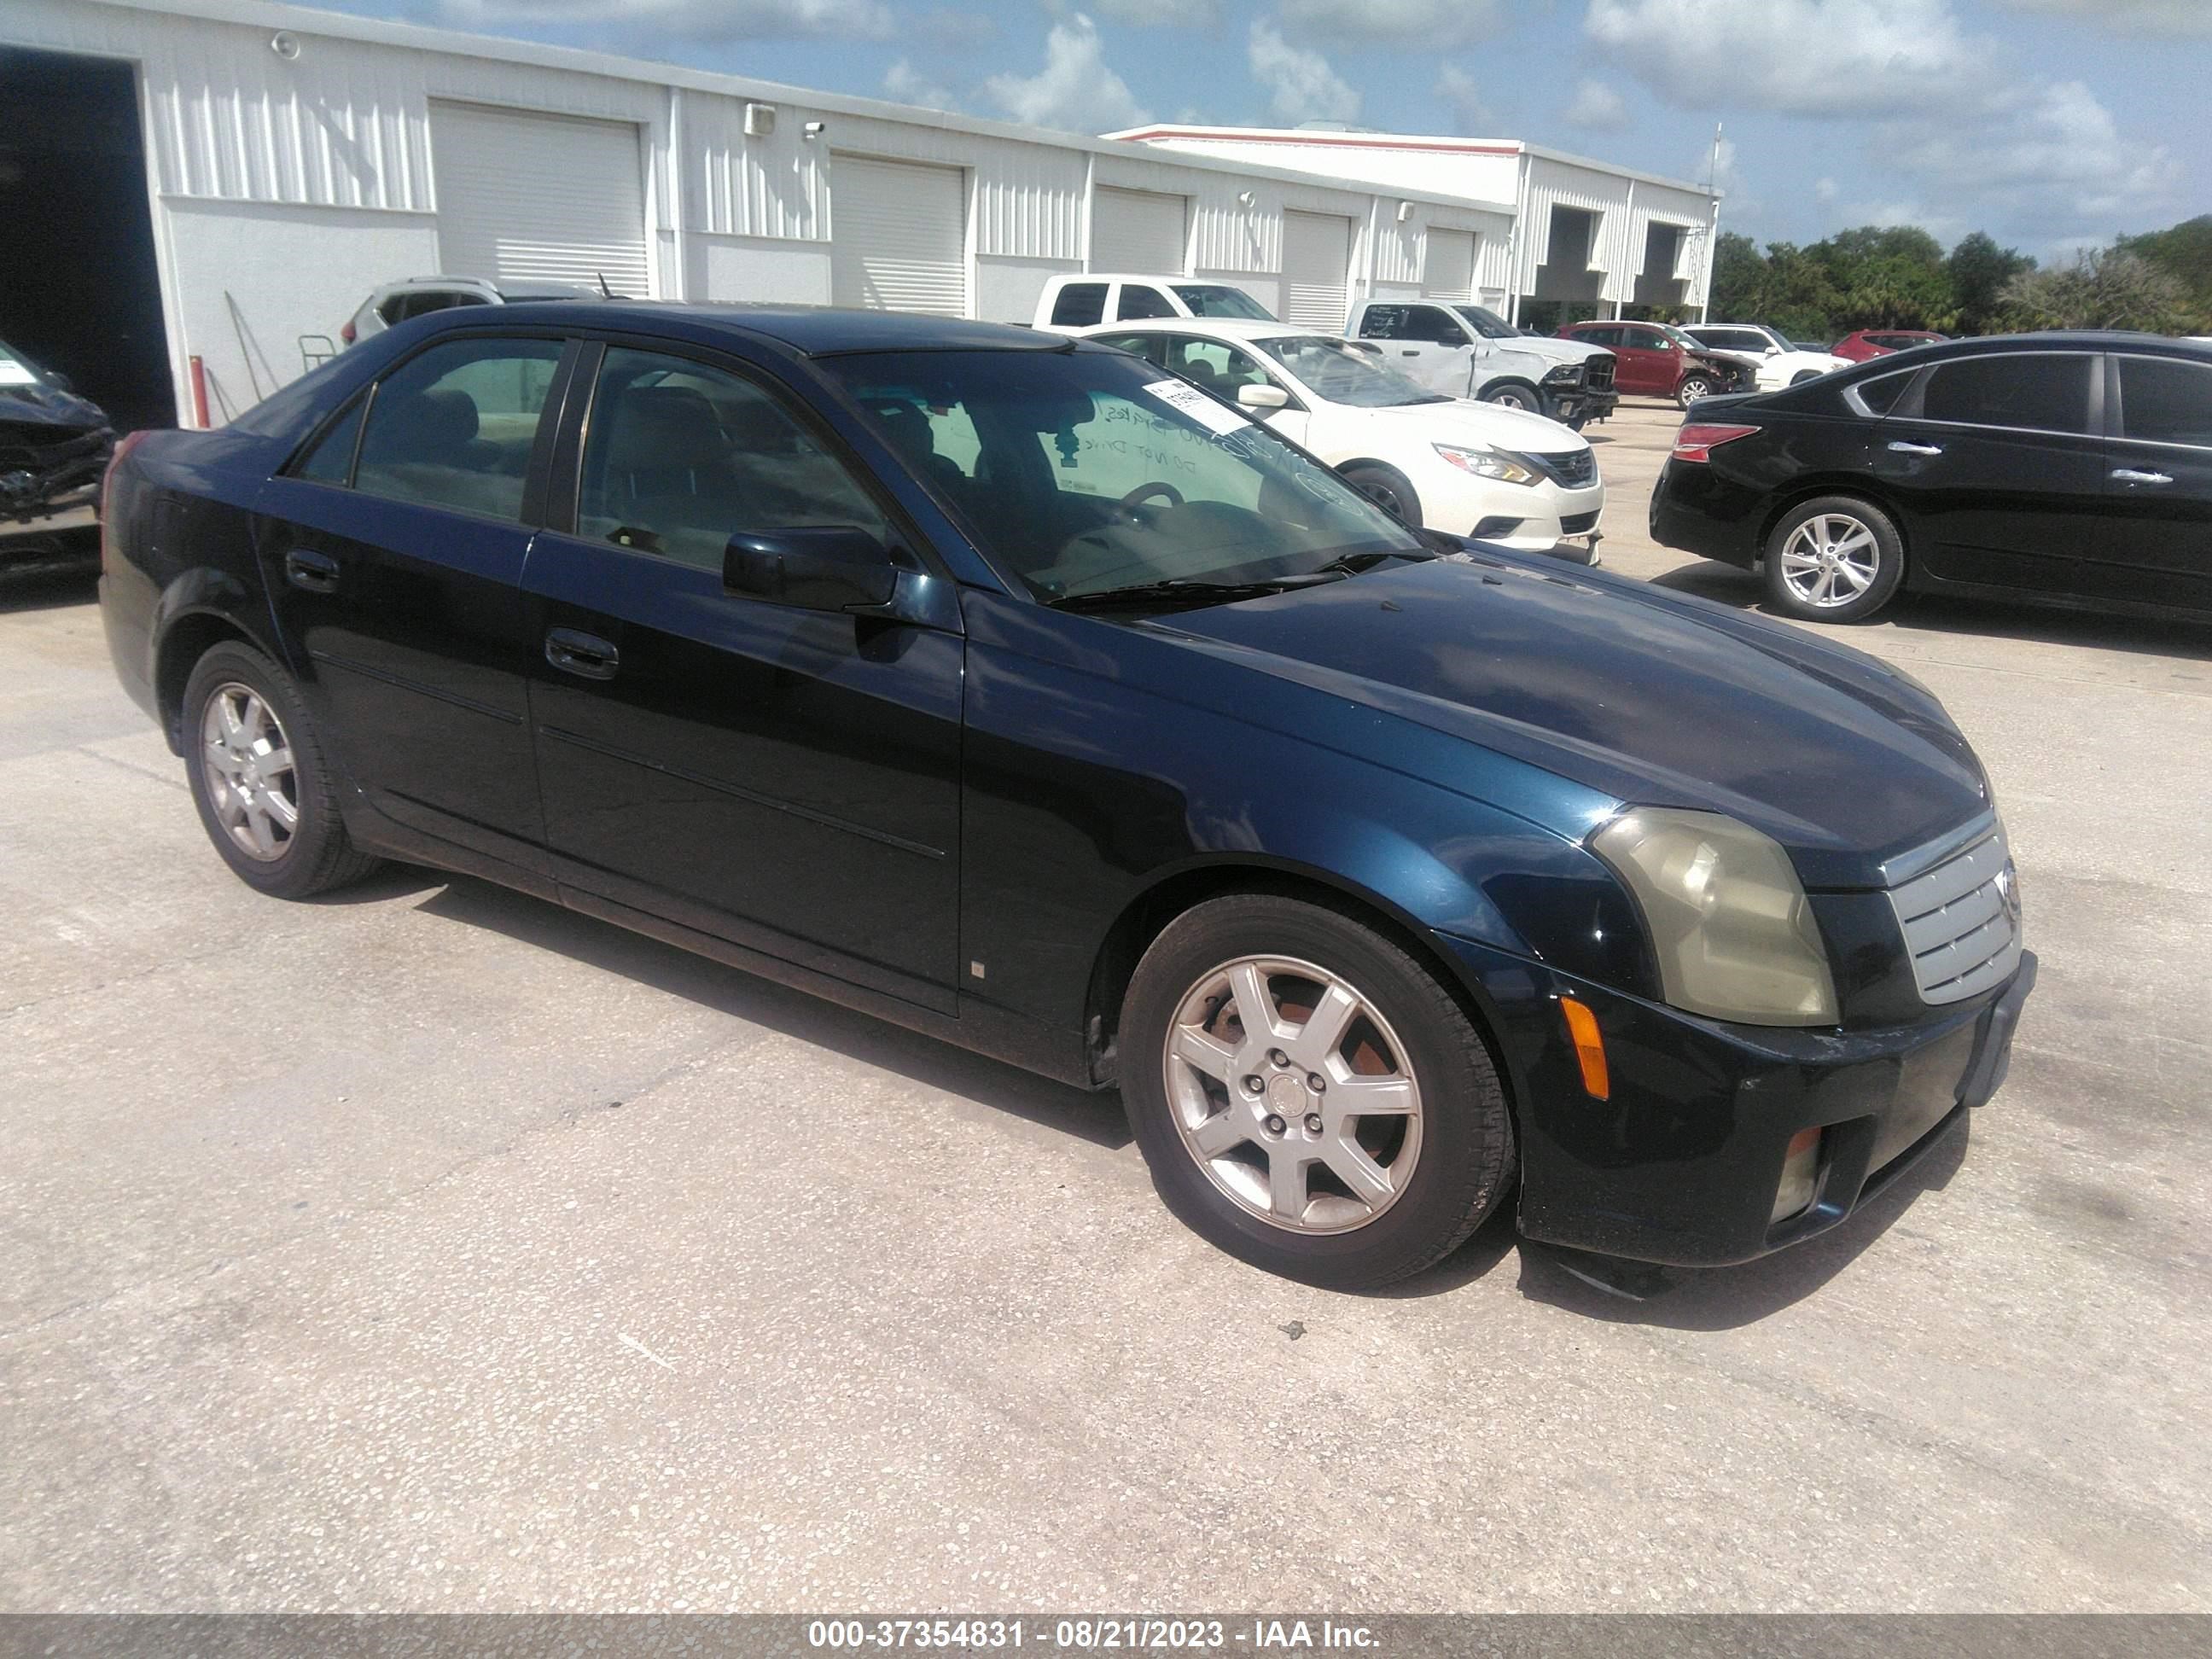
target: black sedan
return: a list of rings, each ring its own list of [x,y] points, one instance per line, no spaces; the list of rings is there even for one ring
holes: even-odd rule
[[[99,407],[75,394],[67,378],[44,368],[0,341],[0,561],[64,550],[78,539],[90,550],[97,489],[116,439],[107,417]]]
[[[1658,543],[1747,568],[1761,564],[1769,602],[1784,614],[1825,623],[1865,620],[1901,591],[1957,592],[2157,614],[2212,617],[2212,347],[2130,333],[2049,333],[1948,342],[1890,355],[1804,385],[1753,397],[1706,398],[1690,411],[1650,499],[1650,532]]]
[[[1106,346],[1022,330],[872,313],[606,304],[453,309],[380,334],[219,431],[135,435],[110,472],[102,615],[122,682],[170,738],[216,852],[252,888],[298,898],[356,879],[384,856],[478,874],[1082,1086],[1118,1085],[1160,1193],[1199,1231],[1257,1264],[1322,1284],[1371,1286],[1434,1262],[1507,1200],[1532,1238],[1663,1261],[1736,1261],[1829,1228],[1990,1097],[2030,982],[2004,834],[1972,750],[1924,690],[1850,650],[1653,588],[1414,532],[1237,407]],[[731,1101],[772,1123],[777,1101]]]

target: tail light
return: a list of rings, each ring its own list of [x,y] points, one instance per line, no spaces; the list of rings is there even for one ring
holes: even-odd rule
[[[109,544],[115,526],[111,495],[117,470],[148,434],[142,428],[125,434],[114,446],[103,474],[98,510],[100,531],[100,559],[103,575],[109,567]]]
[[[1690,422],[1683,425],[1678,433],[1671,453],[1673,459],[1688,462],[1705,463],[1711,460],[1711,450],[1759,431],[1759,428],[1751,425]]]
[[[339,331],[342,342],[348,346],[356,343],[356,330],[353,321],[349,319],[342,326]]]

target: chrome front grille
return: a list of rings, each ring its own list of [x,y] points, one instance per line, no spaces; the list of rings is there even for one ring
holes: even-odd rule
[[[1966,840],[1954,851],[1944,851],[1942,842],[1932,846],[1936,861],[1920,868],[1924,860],[1916,854],[1899,861],[1908,873],[1888,890],[1923,1000],[1932,1006],[1959,1001],[2000,984],[2013,975],[2023,946],[2017,884],[2002,827],[1991,820],[1984,833]]]
[[[1583,488],[1596,483],[1598,473],[1594,450],[1586,447],[1579,451],[1560,453],[1533,455],[1529,457],[1562,486],[1571,489]]]

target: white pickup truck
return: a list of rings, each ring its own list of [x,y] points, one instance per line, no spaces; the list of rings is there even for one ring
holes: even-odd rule
[[[1461,302],[1370,300],[1355,307],[1346,337],[1377,352],[1385,363],[1425,387],[1454,398],[1471,398],[1543,415],[1577,430],[1610,415],[1616,404],[1615,357],[1603,349],[1556,337],[1526,335],[1481,306]]]
[[[1242,289],[1218,281],[1145,274],[1085,273],[1049,277],[1037,303],[1033,326],[1066,333],[1106,322],[1187,317],[1272,322],[1277,319]]]

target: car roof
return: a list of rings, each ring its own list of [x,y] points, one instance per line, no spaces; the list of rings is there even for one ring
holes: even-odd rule
[[[2212,361],[2212,347],[2182,338],[2124,331],[2047,331],[1934,341],[1910,349],[1915,362],[1924,362],[1955,356],[2036,349],[2127,350],[2187,357],[2201,361]],[[1874,332],[1913,333],[1918,331],[1876,329]]]
[[[1211,335],[1224,338],[1252,341],[1291,337],[1338,338],[1328,331],[1269,319],[1257,319],[1173,317],[1136,319],[1092,325],[1079,331],[1083,337],[1106,334],[1170,331]]]
[[[1064,283],[1082,283],[1141,282],[1167,285],[1192,284],[1217,287],[1235,286],[1223,280],[1194,278],[1184,276],[1146,272],[1090,271],[1066,274],[1059,279]]]
[[[722,333],[768,340],[808,356],[908,350],[998,349],[1066,350],[1069,337],[1015,325],[880,310],[790,305],[679,303],[618,299],[528,301],[503,307],[495,317],[485,317],[478,307],[438,313],[424,321],[450,328],[512,326],[536,323],[595,329],[634,327],[641,332],[698,339]]]

